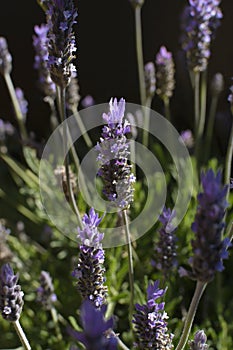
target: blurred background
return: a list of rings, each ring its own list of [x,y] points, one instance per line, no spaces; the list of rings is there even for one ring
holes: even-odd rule
[[[139,103],[139,96],[137,66],[135,51],[134,16],[129,0],[103,0],[99,1],[87,0],[74,1],[78,9],[78,22],[75,28],[78,48],[76,63],[80,87],[80,92],[82,99],[87,95],[92,95],[96,103],[107,102],[112,96],[123,97],[129,102]],[[29,103],[29,110],[27,124],[29,130],[34,131],[39,139],[47,137],[49,111],[36,85],[37,74],[33,68],[34,52],[32,45],[32,38],[35,25],[45,22],[45,17],[42,10],[35,0],[23,1],[4,2],[0,16],[0,35],[7,38],[10,51],[13,57],[13,70],[12,75],[15,85],[22,88]],[[179,131],[193,127],[192,102],[192,92],[183,54],[180,43],[180,18],[183,8],[189,2],[184,0],[146,0],[142,10],[144,56],[145,62],[153,61],[162,44],[166,46],[173,54],[176,66],[176,89],[171,102],[172,114],[172,121]],[[219,102],[215,131],[216,142],[223,154],[226,146],[226,130],[230,128],[231,118],[227,101],[233,73],[233,1],[223,0],[221,4],[223,19],[212,48],[212,53],[208,72],[209,82],[214,73],[221,72],[225,80],[225,88]],[[0,118],[8,119],[14,123],[13,113],[3,80],[0,78]],[[156,96],[153,101],[152,108],[163,114],[162,104]]]

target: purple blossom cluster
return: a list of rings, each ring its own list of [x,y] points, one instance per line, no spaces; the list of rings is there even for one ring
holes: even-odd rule
[[[83,218],[83,228],[78,230],[78,239],[82,241],[79,247],[80,252],[77,265],[74,270],[72,275],[77,279],[77,288],[84,300],[89,300],[97,309],[106,303],[107,289],[104,285],[105,281],[104,275],[105,271],[103,265],[105,257],[101,242],[105,234],[98,232],[98,226],[102,220],[92,207],[89,212],[89,215],[85,214]]]
[[[37,300],[46,310],[50,310],[55,302],[56,302],[57,298],[56,294],[54,292],[54,288],[53,284],[52,279],[49,273],[45,271],[41,271],[40,280],[40,285],[37,289]]]
[[[21,291],[21,287],[17,284],[18,280],[18,275],[14,275],[13,271],[9,264],[4,264],[1,269],[0,274],[0,312],[3,318],[9,321],[13,322],[17,321],[20,317],[22,311],[23,305],[23,297],[24,293]]]
[[[175,71],[173,58],[171,52],[167,51],[166,47],[162,46],[156,56],[156,91],[158,95],[161,99],[167,98],[171,98],[173,94],[173,91],[175,87],[175,81],[174,77]]]
[[[219,7],[221,0],[189,0],[189,5],[185,8],[183,16],[183,31],[182,46],[186,54],[188,62],[189,69],[195,72],[200,72],[205,71],[207,67],[210,54],[210,47],[213,40],[215,36],[216,30],[219,26],[222,15],[221,9]]]
[[[84,345],[87,350],[117,350],[117,339],[112,333],[113,322],[113,318],[106,321],[104,318],[105,308],[96,309],[90,301],[84,301],[81,307],[81,321],[83,329],[83,332],[78,332],[73,330],[69,330],[70,335],[78,341]]]
[[[28,111],[28,103],[24,96],[24,93],[21,88],[17,87],[16,89],[15,87],[15,91],[16,95],[20,108],[22,115],[24,119],[25,122],[26,118]]]
[[[193,279],[204,282],[209,282],[213,279],[216,272],[224,270],[223,259],[228,258],[228,252],[227,250],[230,244],[229,238],[222,239],[222,231],[225,226],[224,219],[225,214],[228,204],[226,200],[226,195],[228,190],[228,186],[222,186],[222,175],[220,170],[215,176],[212,168],[205,173],[202,173],[201,180],[203,191],[197,196],[198,206],[194,222],[192,225],[192,229],[195,234],[195,239],[192,240],[193,256],[189,259],[189,263],[192,268],[192,271],[188,271],[183,268],[180,268],[180,272],[181,276],[187,276]]]
[[[146,96],[148,98],[152,98],[154,95],[156,91],[156,81],[155,70],[155,66],[153,62],[149,62],[145,65],[144,70],[145,78]]]
[[[155,249],[155,258],[152,262],[153,266],[162,271],[163,275],[167,277],[172,270],[172,269],[176,268],[178,264],[177,259],[176,244],[177,238],[175,234],[176,229],[169,227],[169,222],[175,217],[175,213],[168,208],[167,210],[165,207],[162,213],[159,218],[159,220],[162,225],[159,231],[159,238],[156,244]]]
[[[52,2],[48,2],[47,6],[48,8],[47,12],[48,38],[48,65],[52,81],[61,88],[65,88],[70,82],[72,76],[76,69],[72,62],[75,57],[74,53],[77,49],[76,47],[75,38],[73,30],[73,26],[76,22],[77,13],[72,0],[55,0]]]
[[[129,142],[125,136],[130,132],[130,124],[126,119],[123,121],[125,110],[125,101],[122,97],[118,103],[116,99],[110,101],[110,112],[107,114],[103,113],[103,118],[107,123],[102,130],[102,136],[99,143],[96,144],[96,149],[99,153],[97,160],[99,163],[100,167],[97,174],[103,179],[104,185],[103,193],[109,201],[114,202],[117,207],[121,209],[124,209],[129,207],[133,200],[133,185],[135,181],[135,177],[131,171],[132,166],[129,163]]]
[[[7,42],[5,38],[4,37],[0,37],[0,73],[3,75],[8,74],[11,72],[12,68],[12,57],[10,53],[9,52]]]
[[[166,321],[168,318],[167,314],[164,310],[165,302],[157,303],[156,300],[164,296],[166,289],[159,289],[159,282],[158,280],[148,286],[147,293],[147,303],[144,305],[135,304],[136,312],[134,316],[133,322],[135,326],[136,339],[135,348],[147,350],[151,349],[158,350],[156,349],[166,350],[173,349],[172,338],[173,340],[173,334],[168,333],[167,323]]]
[[[192,350],[206,350],[208,349],[208,345],[206,344],[207,340],[207,338],[204,331],[202,330],[200,330],[196,332],[194,336],[194,340],[190,341],[189,344],[189,349]]]

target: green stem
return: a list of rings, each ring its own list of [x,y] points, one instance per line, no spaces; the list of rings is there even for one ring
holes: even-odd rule
[[[63,143],[64,147],[64,151],[66,151],[68,139],[68,132],[67,128],[68,128],[67,124],[65,123],[64,122],[66,119],[65,98],[65,89],[63,88],[58,87],[58,91],[59,95],[58,102],[60,106],[59,108],[61,121],[63,122]],[[69,166],[69,152],[67,152],[67,154],[65,158],[65,168],[67,183],[69,197],[69,201],[71,206],[77,217],[79,226],[82,227],[82,221],[80,213],[75,201],[70,179]]]
[[[210,152],[212,140],[214,124],[218,101],[219,95],[214,95],[212,98],[210,107],[210,111],[208,121],[207,127],[206,144],[206,149],[205,153],[206,157],[206,160],[208,160],[210,156]]]
[[[80,115],[77,109],[73,108],[72,112],[74,116],[82,135],[86,144],[89,148],[92,148],[93,146],[92,142],[86,130],[85,125],[84,125]]]
[[[189,335],[192,327],[193,322],[199,303],[202,295],[206,287],[207,283],[197,281],[196,287],[190,306],[186,317],[184,326],[183,331],[178,344],[175,350],[183,350],[188,340]]]
[[[58,315],[56,310],[53,306],[50,311],[51,313],[51,315],[54,325],[57,337],[58,340],[62,340],[62,336],[58,321]]]
[[[143,53],[142,42],[142,34],[141,13],[141,6],[136,6],[135,9],[135,23],[136,43],[137,62],[138,64],[139,83],[140,93],[141,105],[144,106],[146,102],[146,91],[145,86],[144,65]]]
[[[195,125],[195,140],[197,137],[198,127],[200,112],[200,94],[199,90],[200,78],[200,74],[199,72],[195,72],[194,75],[194,107]]]
[[[31,350],[31,347],[27,338],[20,324],[19,320],[18,320],[14,322],[13,323],[13,324],[20,340],[25,350]]]
[[[123,210],[123,215],[125,226],[126,241],[127,247],[128,256],[129,274],[130,294],[131,292],[129,311],[129,317],[130,325],[132,328],[132,319],[134,307],[134,278],[133,259],[132,250],[130,234],[129,227],[129,223],[126,209]]]
[[[201,75],[201,83],[200,110],[200,115],[196,131],[197,129],[195,144],[195,153],[198,166],[199,165],[201,161],[201,147],[204,130],[206,115],[206,108],[207,88],[207,71],[203,71]]]
[[[27,131],[24,124],[24,118],[22,114],[18,100],[16,95],[15,90],[11,77],[9,73],[5,73],[7,74],[4,74],[4,77],[8,90],[12,102],[16,117],[19,127],[21,135],[24,140],[27,140],[28,138]]]
[[[226,157],[225,168],[225,176],[224,181],[225,179],[225,184],[230,184],[231,172],[232,161],[233,149],[233,123],[232,123],[229,140]],[[232,116],[233,114],[233,109],[232,111]],[[228,196],[229,194],[229,189],[228,191]]]
[[[150,113],[152,98],[150,97],[146,99],[146,108],[143,108],[144,113],[144,119],[145,127],[143,129],[143,139],[142,141],[144,146],[147,147],[148,147],[149,143],[149,131],[148,133],[150,122]]]
[[[171,122],[171,118],[170,107],[170,99],[168,97],[164,97],[163,99],[164,105],[165,116],[168,121]]]

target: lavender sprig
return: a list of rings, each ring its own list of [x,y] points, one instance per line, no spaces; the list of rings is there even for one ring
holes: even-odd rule
[[[113,319],[106,320],[104,319],[105,309],[106,308],[96,309],[90,301],[84,301],[81,308],[81,319],[83,330],[83,332],[78,332],[74,330],[68,329],[71,336],[84,345],[87,350],[117,350],[117,338],[112,335]]]
[[[165,302],[157,303],[156,300],[164,296],[166,289],[159,289],[159,282],[158,280],[148,286],[147,293],[147,303],[144,305],[135,304],[136,312],[134,315],[133,323],[135,324],[136,340],[134,347],[137,349],[141,349],[146,350],[152,349],[156,350],[157,349],[166,350],[173,349],[172,339],[174,335],[168,332],[167,323],[168,316],[164,310]]]
[[[12,67],[12,57],[10,53],[9,52],[7,42],[5,38],[4,37],[0,37],[0,72],[2,75],[9,74],[11,73]]]
[[[93,208],[90,208],[89,215],[85,214],[83,218],[83,228],[78,230],[78,237],[81,241],[81,244],[79,248],[80,252],[78,263],[74,270],[72,275],[77,279],[77,288],[84,300],[88,300],[97,308],[101,307],[105,302],[106,304],[107,288],[104,284],[105,280],[104,276],[105,272],[103,265],[105,257],[101,242],[105,234],[98,232],[98,226],[102,219],[95,212]]]
[[[54,292],[54,288],[50,274],[46,271],[41,271],[40,280],[40,287],[38,287],[37,292],[37,301],[42,304],[43,307],[47,310],[51,310],[51,309],[53,306],[54,302],[56,302],[57,298],[56,294]]]
[[[206,350],[208,349],[208,345],[206,344],[207,340],[207,338],[204,331],[202,330],[200,330],[196,332],[194,336],[194,340],[190,341],[189,344],[189,349],[192,350]]]
[[[156,87],[156,91],[159,97],[164,100],[165,99],[169,99],[172,97],[175,86],[174,73],[175,75],[174,63],[172,55],[172,53],[168,51],[167,50],[165,46],[162,46],[156,56],[156,82],[157,86]]]
[[[52,2],[48,2],[47,19],[47,23],[49,28],[48,35],[48,65],[51,77],[55,84],[64,89],[70,82],[71,76],[76,70],[76,69],[72,62],[75,57],[74,52],[77,50],[75,42],[75,38],[73,30],[73,26],[76,22],[77,13],[72,0],[55,0]]]
[[[215,175],[212,169],[210,169],[205,173],[201,173],[201,180],[203,191],[198,196],[198,206],[194,222],[192,225],[192,229],[195,234],[195,238],[192,242],[193,252],[194,255],[189,259],[189,263],[192,269],[192,271],[185,270],[184,268],[180,268],[180,272],[181,276],[186,276],[192,279],[206,283],[210,282],[214,277],[217,271],[221,272],[224,268],[222,260],[228,258],[228,253],[227,249],[230,244],[229,238],[222,239],[222,232],[225,226],[224,218],[227,206],[226,195],[228,190],[228,186],[222,186],[222,175],[220,171]]]

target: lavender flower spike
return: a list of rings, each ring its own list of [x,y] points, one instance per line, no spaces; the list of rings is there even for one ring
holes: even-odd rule
[[[176,214],[169,209],[164,208],[162,213],[159,218],[162,225],[159,231],[159,238],[157,243],[155,247],[155,261],[152,261],[152,265],[153,265],[158,269],[162,271],[165,276],[168,276],[169,272],[173,269],[177,267],[176,241],[177,239],[175,235],[175,228],[170,228],[167,230],[169,223]]]
[[[105,257],[101,242],[104,235],[98,231],[98,226],[102,219],[98,217],[93,208],[90,208],[89,215],[85,214],[83,218],[83,229],[78,229],[78,237],[81,241],[81,244],[79,248],[80,252],[78,263],[73,272],[72,275],[78,279],[77,288],[83,299],[91,301],[96,308],[98,308],[106,302],[107,288],[104,284],[105,280],[104,274],[105,272],[103,265]]]
[[[37,301],[42,304],[42,305],[46,310],[50,310],[51,309],[53,304],[57,299],[56,295],[54,292],[54,288],[51,277],[49,273],[45,271],[41,271],[40,280],[40,286],[37,290]]]
[[[145,65],[144,69],[145,77],[146,95],[147,98],[151,98],[154,96],[156,89],[156,83],[155,70],[155,66],[153,62],[149,62]]]
[[[186,54],[190,70],[197,72],[201,72],[206,70],[208,62],[210,55],[210,47],[215,35],[216,30],[220,24],[220,21],[222,17],[222,13],[219,7],[221,0],[189,0],[189,6],[186,7],[183,16],[183,31],[184,33],[182,41],[182,46]]]
[[[167,98],[171,98],[173,94],[173,91],[175,87],[175,83],[174,74],[175,74],[174,63],[172,55],[172,53],[167,51],[166,47],[162,46],[160,50],[156,56],[156,79],[157,89],[156,91],[158,95],[161,99]]]
[[[61,88],[65,88],[70,82],[71,76],[76,70],[72,62],[75,57],[74,52],[77,50],[75,42],[75,38],[73,30],[73,26],[76,22],[77,13],[72,0],[52,0],[54,1],[48,2],[47,21],[49,29],[48,34],[48,65],[53,82]]]
[[[19,320],[23,305],[23,297],[24,293],[21,291],[21,287],[17,284],[18,280],[18,275],[14,275],[13,271],[9,264],[4,264],[1,269],[0,274],[0,312],[5,320],[13,322]]]
[[[202,330],[200,330],[195,333],[194,340],[190,341],[189,344],[189,349],[192,350],[206,350],[208,349],[208,345],[206,344],[207,338],[204,331]]]
[[[28,101],[25,99],[24,94],[24,93],[21,88],[17,87],[15,90],[16,95],[20,108],[22,115],[24,119],[22,120],[25,122],[28,111]]]
[[[116,99],[111,99],[109,104],[110,106],[110,110],[108,114],[103,113],[103,118],[108,124],[102,128],[102,136],[96,146],[96,149],[99,153],[97,160],[99,163],[100,169],[99,167],[98,175],[103,179],[104,185],[103,193],[109,201],[113,201],[116,206],[122,210],[128,208],[133,200],[133,183],[135,182],[135,178],[131,171],[132,166],[128,163],[129,153],[129,143],[125,135],[130,132],[130,126],[128,120],[123,120],[125,111],[125,100],[122,98],[118,103]]]
[[[166,290],[159,289],[159,282],[158,280],[148,286],[147,293],[147,304],[143,305],[135,304],[136,312],[134,316],[133,322],[135,325],[136,339],[135,348],[138,349],[148,350],[153,349],[169,350],[174,348],[172,343],[173,335],[168,333],[167,322],[168,317],[164,309],[165,303],[163,302],[158,304],[156,300],[161,297],[165,294]]]
[[[83,344],[87,350],[117,350],[117,341],[116,337],[112,336],[113,319],[112,318],[106,321],[104,319],[104,308],[98,309],[95,308],[90,301],[84,301],[81,308],[81,320],[83,328],[83,332],[78,332],[73,330],[69,330],[70,335]]]
[[[8,47],[6,39],[4,37],[0,37],[0,72],[2,75],[9,74],[10,74],[12,67],[12,57],[8,50]]]
[[[224,218],[227,206],[226,195],[228,190],[228,186],[222,186],[222,175],[220,170],[215,176],[212,168],[205,173],[201,173],[201,180],[203,191],[197,196],[198,206],[195,218],[195,222],[192,225],[192,229],[195,234],[195,239],[192,241],[193,255],[188,261],[193,271],[188,271],[183,268],[180,268],[180,276],[187,276],[192,279],[206,283],[211,281],[217,271],[221,272],[224,268],[222,260],[228,258],[228,248],[231,244],[229,238],[222,239],[221,237],[224,226],[225,228]]]

